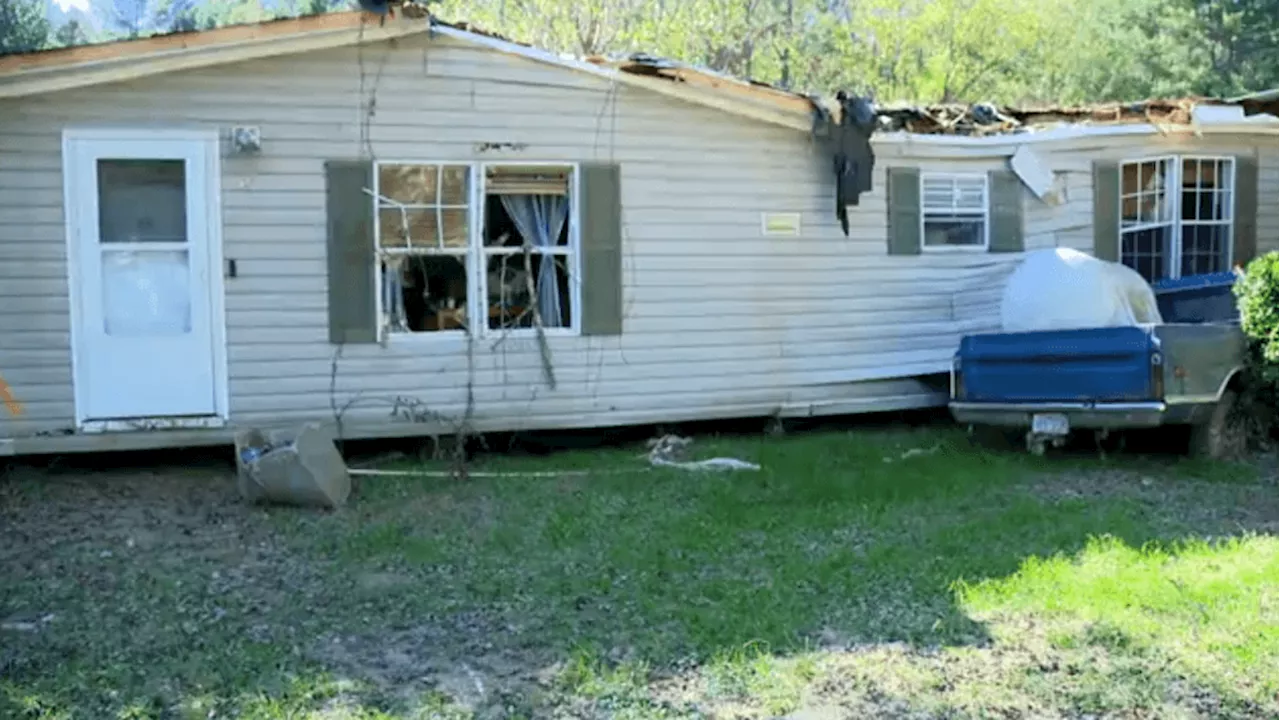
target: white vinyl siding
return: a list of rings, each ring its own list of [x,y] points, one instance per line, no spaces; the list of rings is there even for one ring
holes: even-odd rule
[[[182,125],[226,130],[240,124],[260,127],[263,148],[254,155],[236,155],[224,147],[222,189],[225,257],[237,263],[237,277],[226,279],[232,423],[272,425],[333,418],[332,406],[342,408],[345,432],[374,434],[419,434],[442,429],[391,417],[396,398],[414,398],[440,418],[460,419],[473,401],[471,425],[479,430],[606,425],[754,415],[869,411],[937,403],[941,399],[910,376],[945,370],[959,336],[951,288],[982,267],[950,256],[905,265],[885,256],[884,189],[874,188],[851,213],[851,237],[843,237],[835,217],[829,162],[812,154],[806,133],[761,124],[576,73],[436,39],[402,39],[395,44],[307,53],[0,103],[0,257],[21,258],[21,266],[0,262],[0,329],[7,341],[2,373],[28,410],[22,419],[0,418],[0,436],[62,431],[72,423],[59,132],[65,124]],[[345,346],[339,356],[328,341],[324,162],[363,158],[461,163],[619,163],[623,198],[623,334],[611,337],[546,336],[557,388],[545,383],[538,340],[518,333],[469,341],[464,337]],[[802,234],[782,238],[763,235],[759,214],[764,211],[800,213]],[[374,114],[361,106],[372,91],[377,100]],[[922,276],[936,283],[920,293]]]

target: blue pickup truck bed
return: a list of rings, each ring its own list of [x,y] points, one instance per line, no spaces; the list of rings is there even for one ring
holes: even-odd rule
[[[1077,330],[973,335],[963,338],[955,359],[956,375],[962,385],[956,389],[955,398],[971,401],[1140,401],[1160,398],[1160,356],[1158,342],[1146,328],[1120,327]]]
[[[953,362],[950,410],[957,422],[1029,429],[1028,446],[1035,446],[1037,437],[1058,440],[1074,429],[1090,429],[1104,431],[1171,424],[1200,425],[1212,420],[1243,362],[1245,342],[1237,323],[1230,274],[1181,279],[1155,288],[1166,324],[1134,327],[1111,327],[1016,333],[991,333],[963,337]]]

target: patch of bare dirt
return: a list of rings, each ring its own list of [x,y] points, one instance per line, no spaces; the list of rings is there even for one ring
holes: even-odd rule
[[[233,472],[228,468],[202,467],[176,470],[119,470],[56,472],[25,468],[10,471],[0,487],[0,565],[34,570],[48,556],[91,547],[114,555],[113,549],[138,553],[159,553],[189,560],[191,556],[233,563],[245,555],[246,547],[270,536],[259,521],[262,513],[242,504],[236,494]]]
[[[0,576],[23,593],[0,592],[0,621],[13,621],[0,632],[0,677],[10,668],[30,675],[53,660],[44,627],[80,634],[93,631],[95,617],[108,616],[115,624],[127,624],[132,613],[126,576],[158,576],[179,583],[182,602],[209,606],[211,614],[190,626],[222,622],[224,633],[284,649],[291,656],[323,665],[337,676],[366,681],[385,694],[407,699],[433,687],[475,707],[497,702],[511,689],[533,685],[540,660],[522,648],[512,629],[478,613],[420,620],[409,628],[394,627],[403,618],[362,613],[351,597],[401,596],[430,590],[429,583],[391,568],[367,567],[335,578],[325,558],[306,551],[272,519],[278,513],[300,514],[302,534],[325,532],[325,515],[313,510],[248,506],[239,497],[231,464],[214,464],[185,468],[55,469],[24,467],[10,470],[0,480]],[[490,503],[459,504],[450,511],[474,513],[477,527],[493,523]],[[123,640],[124,654],[151,652],[138,637]],[[75,646],[77,637],[68,635],[56,642]],[[360,633],[344,633],[342,626],[360,625]],[[225,634],[218,640],[198,629],[208,642],[227,642]],[[186,615],[174,614],[175,623],[192,622]],[[94,637],[100,646],[112,639]]]
[[[481,613],[460,613],[448,618],[425,618],[421,624],[399,629],[388,628],[360,634],[331,634],[320,637],[308,652],[309,656],[336,671],[372,682],[383,692],[408,701],[429,689],[441,690],[465,708],[476,709],[491,708],[513,694],[527,696],[539,685],[549,660],[532,648],[521,648],[512,635],[516,631]]]

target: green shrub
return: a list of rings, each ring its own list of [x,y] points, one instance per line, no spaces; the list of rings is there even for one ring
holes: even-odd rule
[[[1251,349],[1249,363],[1243,382],[1244,396],[1258,420],[1263,420],[1267,426],[1265,433],[1273,437],[1276,433],[1278,378],[1280,374],[1280,254],[1272,251],[1251,261],[1233,288],[1241,315],[1242,328],[1250,340]]]
[[[1251,261],[1245,270],[1245,275],[1233,286],[1241,313],[1243,330],[1260,349],[1263,359],[1270,364],[1271,382],[1275,381],[1280,355],[1280,254],[1273,251]]]

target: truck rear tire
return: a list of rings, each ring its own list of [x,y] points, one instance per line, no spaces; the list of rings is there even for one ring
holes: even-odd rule
[[[1208,418],[1192,426],[1189,443],[1189,454],[1194,457],[1217,460],[1229,460],[1241,458],[1246,453],[1248,441],[1247,431],[1238,394],[1233,390],[1227,389],[1212,409]]]

